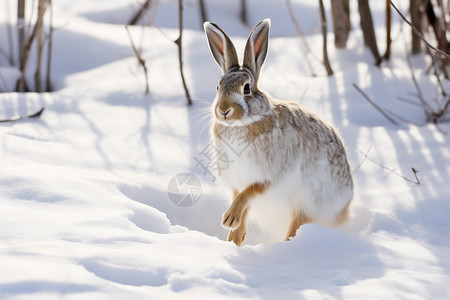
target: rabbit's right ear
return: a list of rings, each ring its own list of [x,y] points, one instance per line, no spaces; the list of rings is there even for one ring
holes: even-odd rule
[[[224,74],[228,72],[233,67],[239,66],[238,58],[236,50],[231,40],[225,32],[217,25],[213,23],[209,22],[204,22],[204,28],[211,52],[222,70]]]

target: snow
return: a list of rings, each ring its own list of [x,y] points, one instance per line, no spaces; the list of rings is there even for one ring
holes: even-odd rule
[[[407,93],[415,91],[406,60],[404,41],[410,35],[400,33],[398,17],[394,16],[392,59],[376,68],[370,53],[364,46],[356,15],[356,3],[352,3],[352,31],[347,50],[334,50],[331,32],[329,54],[335,76],[327,78],[319,63],[310,57],[317,77],[310,76],[303,48],[283,2],[249,0],[251,25],[271,16],[273,25],[268,56],[260,77],[260,86],[274,96],[298,101],[335,125],[345,141],[354,171],[356,190],[352,211],[352,222],[339,228],[327,228],[312,224],[304,225],[290,242],[266,243],[264,233],[250,224],[248,237],[242,249],[226,241],[227,231],[220,226],[221,214],[228,208],[230,193],[201,168],[196,161],[207,146],[209,110],[221,72],[210,54],[201,25],[196,1],[185,1],[184,59],[187,82],[195,99],[192,107],[187,106],[178,71],[177,49],[173,41],[178,35],[176,1],[160,1],[150,14],[159,28],[134,26],[129,29],[148,66],[150,94],[145,95],[145,76],[135,57],[123,25],[138,8],[137,1],[54,1],[55,25],[52,76],[55,93],[0,93],[0,120],[13,115],[33,113],[45,105],[46,109],[40,118],[0,124],[0,298],[5,299],[212,299],[450,299],[450,239],[448,234],[450,207],[450,159],[449,126],[427,124],[422,108],[397,100],[398,96],[417,101]],[[206,1],[211,18],[230,34],[238,49],[242,49],[249,29],[237,22],[238,5],[237,1]],[[193,173],[201,182],[201,193],[197,202],[189,207],[176,206],[168,197],[168,183],[179,173]],[[320,57],[321,40],[317,8],[306,0],[291,1],[312,50]],[[433,104],[438,95],[434,78],[425,72],[429,62],[421,57],[413,57],[413,65],[425,97]],[[399,121],[400,125],[393,125],[373,108],[353,87],[354,82],[381,106],[420,126]],[[10,91],[19,74],[1,54],[0,70]],[[384,49],[383,6],[373,4],[380,49]],[[0,39],[6,41],[6,13],[0,13]],[[33,83],[35,59],[32,53],[28,82]],[[411,168],[418,170],[419,185],[406,180],[416,181]],[[407,8],[407,1],[398,1],[401,8]]]

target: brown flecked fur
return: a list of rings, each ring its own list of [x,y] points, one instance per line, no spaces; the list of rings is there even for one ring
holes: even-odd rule
[[[243,221],[243,217],[244,211],[248,206],[248,201],[256,195],[261,194],[267,189],[269,183],[253,183],[241,192],[235,196],[231,205],[229,209],[224,213],[222,221],[222,225],[235,230],[240,226]]]
[[[291,222],[290,226],[288,230],[288,234],[286,238],[286,241],[289,241],[291,237],[294,237],[299,227],[307,223],[310,223],[311,221],[303,211],[297,213],[295,213]]]
[[[237,246],[241,246],[245,238],[246,234],[246,219],[248,211],[248,208],[246,208],[243,213],[241,223],[238,228],[234,230],[230,230],[228,236],[227,241],[233,241]]]

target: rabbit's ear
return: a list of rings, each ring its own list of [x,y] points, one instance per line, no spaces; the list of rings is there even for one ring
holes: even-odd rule
[[[209,22],[204,22],[204,28],[207,38],[211,52],[225,75],[231,68],[239,66],[238,58],[236,50],[232,42],[226,33],[217,25],[213,23]]]
[[[271,24],[270,19],[265,19],[257,25],[255,27],[250,34],[247,41],[245,49],[244,56],[243,66],[247,68],[252,72],[257,82],[259,75],[261,67],[265,59],[267,53],[268,47],[268,42],[270,26]]]

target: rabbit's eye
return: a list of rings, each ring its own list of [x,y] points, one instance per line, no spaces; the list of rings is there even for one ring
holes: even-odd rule
[[[219,85],[217,85],[216,89],[218,90],[219,89]]]
[[[250,94],[250,85],[249,84],[245,84],[244,89],[244,94]]]

